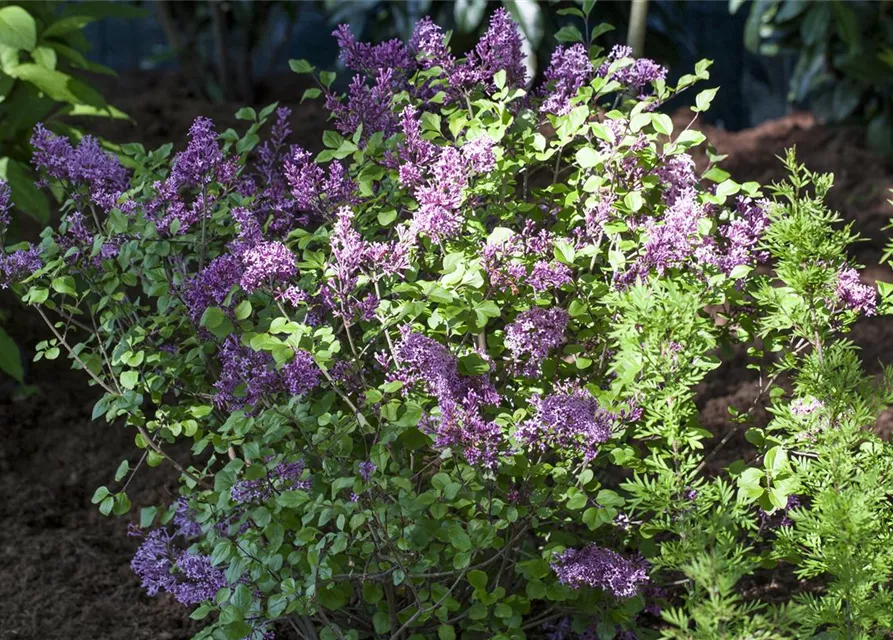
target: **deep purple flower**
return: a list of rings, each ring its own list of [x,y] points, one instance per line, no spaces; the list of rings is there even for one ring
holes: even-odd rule
[[[202,528],[195,520],[195,513],[189,506],[188,502],[184,497],[180,497],[176,502],[176,508],[173,523],[176,528],[175,534],[188,539],[199,537],[202,533]]]
[[[282,367],[282,374],[286,388],[292,396],[300,396],[306,394],[318,385],[321,373],[311,354],[305,351],[297,351],[292,361]]]
[[[609,549],[591,545],[582,549],[569,549],[558,556],[552,566],[560,582],[576,589],[584,587],[597,588],[612,594],[618,598],[629,598],[638,595],[643,587],[648,581],[648,563],[643,559],[629,559]]]
[[[593,68],[587,52],[585,46],[578,43],[566,48],[559,45],[553,53],[550,64],[545,73],[545,83],[540,93],[547,96],[540,107],[540,111],[557,115],[565,115],[571,111],[571,99],[575,97],[580,88],[592,78]]]
[[[0,179],[0,234],[8,227],[10,220],[9,211],[11,207],[11,190],[7,181]]]
[[[332,34],[335,38],[340,50],[340,59],[346,68],[371,76],[377,75],[382,70],[397,70],[405,72],[409,70],[414,66],[412,58],[403,43],[398,39],[393,39],[377,45],[357,42],[348,24],[340,24]]]
[[[394,95],[393,84],[393,69],[386,68],[379,71],[374,83],[371,87],[362,76],[355,76],[348,89],[346,101],[342,102],[340,98],[333,93],[327,94],[326,108],[332,113],[336,129],[345,136],[351,136],[361,125],[363,130],[361,143],[374,133],[381,131],[386,139],[398,131],[397,120],[391,109],[391,103]]]
[[[177,582],[171,572],[173,565],[171,546],[171,536],[167,530],[162,528],[150,532],[145,537],[130,563],[131,569],[141,579],[141,586],[147,591],[148,595],[153,596],[161,591],[172,592]]]
[[[433,163],[437,155],[437,146],[422,137],[416,107],[407,104],[401,115],[401,127],[404,137],[398,145],[399,178],[402,185],[408,187],[418,187],[422,183],[424,174]]]
[[[7,253],[0,253],[0,288],[5,289],[10,285],[28,277],[43,266],[39,247],[31,245],[26,249],[21,249]]]
[[[572,270],[566,265],[557,261],[548,262],[543,260],[535,262],[533,270],[529,277],[529,285],[538,293],[552,289],[556,289],[562,286],[573,282],[572,275]]]
[[[355,193],[356,185],[350,178],[340,162],[332,162],[329,166],[327,175],[322,167],[314,162],[310,153],[298,147],[294,147],[291,156],[285,163],[284,174],[294,198],[294,206],[300,211],[310,211],[323,216],[330,216],[339,207],[356,203]]]
[[[217,592],[227,585],[223,571],[212,565],[210,556],[185,552],[180,554],[174,565],[174,569],[176,573],[176,583],[170,590],[179,603],[189,606],[213,599]]]
[[[565,387],[548,396],[543,397],[535,396],[530,403],[534,410],[533,417],[521,424],[516,433],[516,437],[531,450],[543,452],[554,451],[573,457],[578,457],[588,461],[598,454],[600,444],[606,442],[611,438],[616,417],[614,414],[603,409],[587,390],[577,387]]]
[[[283,462],[278,464],[262,478],[251,480],[241,480],[232,486],[230,494],[231,499],[238,504],[260,504],[270,499],[274,493],[296,490],[308,490],[312,484],[310,480],[302,479],[307,465],[301,460],[293,462]]]
[[[550,351],[564,342],[564,332],[570,317],[567,312],[559,308],[544,309],[536,307],[518,315],[514,321],[505,328],[505,345],[512,354],[520,373],[533,377],[539,374],[542,363],[548,356]]]
[[[369,482],[377,467],[372,461],[365,461],[359,464],[359,473],[364,482]]]
[[[839,302],[846,308],[856,312],[860,312],[867,316],[873,316],[876,312],[876,291],[873,286],[861,284],[859,273],[856,269],[845,267],[839,270],[836,291]]]
[[[503,7],[499,7],[492,15],[488,28],[473,51],[469,54],[467,64],[470,70],[463,74],[454,76],[453,81],[457,81],[461,84],[475,84],[483,82],[491,84],[493,76],[500,70],[506,71],[506,86],[514,88],[521,88],[525,86],[527,77],[522,46],[522,37],[518,26]]]
[[[288,281],[297,274],[296,259],[293,253],[281,242],[272,241],[261,243],[245,251],[241,256],[243,272],[240,279],[240,285],[246,292],[250,293],[266,285],[270,285],[275,289],[279,285]]]
[[[233,287],[238,284],[242,274],[241,262],[233,254],[225,254],[214,259],[200,272],[187,282],[183,289],[182,297],[192,321],[198,323],[207,308],[215,306],[221,306]]]
[[[283,387],[282,377],[273,368],[274,362],[272,356],[267,352],[254,350],[240,344],[237,336],[228,336],[224,342],[219,353],[221,372],[217,381],[214,385],[217,390],[214,400],[217,405],[230,411],[247,407],[253,409],[263,396],[281,391]]]
[[[174,159],[169,180],[179,189],[185,187],[199,187],[215,180],[217,170],[222,164],[224,159],[212,121],[208,118],[200,116],[196,118],[189,130],[189,140],[186,150],[177,154]]]
[[[657,80],[666,79],[667,69],[659,65],[652,60],[645,58],[636,59],[632,64],[619,68],[612,75],[609,70],[612,64],[622,59],[631,57],[632,51],[630,47],[617,45],[612,48],[607,59],[598,70],[597,74],[601,77],[607,77],[620,83],[633,92],[639,91],[649,84]]]

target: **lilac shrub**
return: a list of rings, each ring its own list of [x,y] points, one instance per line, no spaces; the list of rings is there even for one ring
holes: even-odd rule
[[[174,504],[141,510],[142,542],[132,567],[150,593],[169,593],[210,623],[200,637],[268,639],[277,626],[303,638],[506,638],[809,637],[823,629],[857,629],[867,637],[890,620],[890,447],[867,430],[890,399],[889,387],[864,377],[855,347],[842,336],[856,319],[890,309],[845,255],[853,236],[821,202],[829,182],[788,160],[792,181],[764,191],[755,183],[738,184],[712,163],[700,170],[693,155],[705,136],[688,126],[681,130],[657,108],[708,75],[706,62],[671,88],[660,65],[580,42],[557,49],[541,84],[526,78],[518,27],[499,9],[480,43],[463,59],[449,53],[443,31],[426,19],[408,43],[360,44],[345,26],[335,32],[346,68],[356,72],[345,97],[330,92],[331,74],[318,75],[333,124],[318,156],[290,143],[287,109],[241,110],[245,135],[197,119],[183,152],[126,145],[134,170],[125,169],[87,138],[75,146],[38,127],[33,138],[36,166],[63,199],[61,222],[35,246],[12,247],[2,255],[2,276],[45,320],[52,334],[37,357],[55,358],[62,349],[104,394],[93,414],[132,427],[149,467],[169,463],[180,472],[180,497]],[[699,394],[730,348],[739,348],[762,373],[754,405],[738,408],[715,444],[698,419]],[[781,607],[752,587],[767,566],[783,576],[816,578]],[[743,426],[754,449],[748,461],[721,468],[714,457]],[[129,511],[127,487],[99,489],[93,499],[104,514]],[[770,401],[771,421],[758,422],[752,408]],[[694,115],[708,107],[713,89],[698,94]],[[124,462],[118,481],[146,468]]]

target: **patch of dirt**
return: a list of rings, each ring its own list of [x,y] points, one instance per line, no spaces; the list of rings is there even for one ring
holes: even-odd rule
[[[118,464],[126,457],[133,467],[139,456],[131,431],[91,420],[91,407],[97,395],[80,371],[64,371],[45,361],[30,365],[29,381],[41,390],[31,397],[14,397],[8,384],[0,388],[0,576],[0,640],[144,640],[179,640],[189,638],[201,625],[188,619],[188,610],[167,597],[148,598],[128,567],[139,540],[127,536],[125,519],[102,517],[89,499],[97,485],[111,484]],[[854,259],[868,266],[866,277],[893,281],[889,268],[877,266],[887,235],[882,231],[893,211],[886,201],[893,182],[893,168],[864,148],[860,131],[821,127],[807,114],[796,114],[737,134],[705,127],[708,138],[719,151],[730,155],[723,165],[737,181],[755,180],[765,183],[785,177],[777,156],[796,144],[799,158],[815,171],[834,171],[837,185],[831,195],[831,206],[841,211],[867,239],[855,250]],[[110,101],[131,115],[137,123],[92,121],[91,130],[115,142],[141,141],[150,148],[171,140],[182,142],[196,115],[211,115],[220,130],[232,126],[240,131],[247,125],[232,116],[240,105],[212,105],[191,97],[175,74],[136,73],[113,80],[103,88]],[[745,408],[755,396],[755,382],[741,353],[732,353],[719,376],[706,383],[701,407],[704,425],[720,436],[728,432],[728,405]],[[293,140],[317,150],[327,116],[317,101],[298,106],[305,84],[291,76],[273,81],[260,91],[259,107],[280,98],[281,104],[293,107]],[[878,361],[893,362],[893,321],[887,318],[862,320],[853,331],[853,339],[866,350],[867,366],[876,374]],[[176,476],[165,466],[140,471],[130,488],[134,518],[142,506],[173,500]],[[6,296],[0,302],[9,311],[8,330],[28,350],[46,336],[39,319],[19,309]],[[727,465],[746,445],[740,432],[716,461]],[[893,425],[893,413],[883,418],[877,429],[888,436]]]

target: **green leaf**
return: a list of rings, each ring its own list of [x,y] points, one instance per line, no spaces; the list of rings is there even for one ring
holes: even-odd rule
[[[467,375],[482,375],[490,372],[490,366],[488,362],[475,352],[459,357],[459,369],[462,374]]]
[[[131,390],[135,388],[139,380],[139,372],[135,370],[128,370],[121,373],[120,378],[121,386],[128,390]]]
[[[9,74],[18,79],[32,84],[48,97],[58,102],[73,104],[87,104],[99,108],[106,108],[107,104],[100,94],[95,90],[79,80],[59,71],[47,68],[38,64],[30,63],[23,63],[11,70]]]
[[[583,168],[590,168],[595,166],[600,162],[601,158],[600,154],[591,147],[583,147],[577,151],[575,157],[578,165]]]
[[[110,491],[104,486],[99,486],[95,491],[91,499],[91,504],[98,504],[108,496],[110,495]]]
[[[20,384],[24,381],[24,374],[20,351],[16,343],[7,333],[1,325],[0,328],[0,369]]]
[[[112,511],[115,505],[115,501],[114,496],[108,495],[101,501],[99,506],[99,510],[103,515],[108,516]]]
[[[256,111],[250,107],[242,107],[237,111],[235,115],[236,119],[241,120],[245,120],[255,122],[258,120]]]
[[[42,39],[54,38],[65,35],[74,31],[79,31],[96,19],[95,17],[83,15],[74,15],[55,21],[46,28],[41,35]]]
[[[456,640],[456,635],[455,628],[451,625],[445,624],[441,624],[438,628],[437,635],[438,633],[438,640]]]
[[[568,265],[573,265],[576,256],[573,244],[564,240],[559,240],[555,242],[554,251],[555,258],[561,262]]]
[[[250,300],[243,300],[240,304],[236,306],[234,313],[237,320],[243,320],[247,318],[251,315],[252,311],[252,306]]]
[[[372,617],[373,626],[377,634],[387,634],[391,629],[391,619],[387,612],[377,611]]]
[[[46,195],[34,185],[36,180],[34,173],[27,165],[8,157],[0,158],[0,177],[8,182],[11,190],[12,200],[17,207],[42,224],[48,224],[50,217],[50,209]]]
[[[717,86],[716,88],[708,89],[701,91],[696,98],[696,107],[691,110],[697,112],[703,112],[708,110],[719,88]]]
[[[306,60],[302,59],[290,59],[289,62],[289,66],[292,71],[298,74],[305,74],[314,72],[315,67]]]
[[[467,577],[469,583],[477,589],[484,591],[486,590],[488,581],[488,576],[484,571],[478,570],[473,570],[468,572]]]
[[[584,38],[578,28],[572,25],[562,27],[556,32],[554,36],[557,41],[561,43],[570,43],[583,42]]]
[[[8,6],[0,9],[0,44],[19,50],[33,51],[37,42],[37,32],[35,20],[26,10],[18,6]]]
[[[129,461],[125,459],[119,465],[116,471],[115,478],[116,482],[121,482],[129,471]]]
[[[308,99],[312,100],[318,98],[322,94],[322,90],[317,87],[312,87],[305,90],[300,101],[303,102]]]
[[[673,131],[673,123],[671,118],[667,114],[661,113],[652,113],[652,125],[657,132],[667,136],[671,136]]]

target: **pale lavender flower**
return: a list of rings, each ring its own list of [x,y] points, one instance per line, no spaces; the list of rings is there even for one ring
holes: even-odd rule
[[[876,312],[876,291],[873,286],[861,284],[859,273],[856,269],[845,267],[839,270],[836,291],[837,298],[843,306],[853,311],[862,313],[867,316],[873,316]]]
[[[741,197],[736,201],[735,214],[731,220],[719,227],[719,242],[712,245],[712,251],[707,260],[728,276],[737,266],[750,266],[768,259],[768,252],[755,250],[769,224],[768,202],[764,201],[755,202],[748,198]]]
[[[462,155],[467,163],[468,169],[471,173],[478,174],[485,174],[490,172],[494,169],[496,160],[494,149],[495,142],[486,134],[464,144],[461,149]]]
[[[689,154],[683,153],[671,156],[663,161],[655,170],[655,174],[659,177],[665,188],[662,196],[663,202],[669,206],[673,206],[679,198],[684,196],[697,186],[698,180],[695,170],[695,161]]]
[[[544,309],[536,307],[518,315],[514,321],[505,328],[505,345],[512,354],[519,372],[523,375],[534,377],[539,375],[542,363],[553,349],[564,342],[564,332],[570,317],[567,312],[559,308]]]
[[[298,211],[310,211],[326,217],[331,216],[336,209],[342,206],[354,204],[356,200],[355,193],[356,185],[349,177],[343,165],[339,162],[331,162],[327,174],[321,166],[313,162],[312,154],[298,147],[294,147],[291,156],[285,163],[284,174],[294,198],[294,204]]]
[[[578,43],[566,48],[559,45],[553,53],[550,64],[545,73],[545,81],[540,93],[547,96],[540,107],[540,111],[557,115],[565,115],[571,111],[571,99],[575,97],[580,88],[592,78],[593,72],[593,67],[584,45]]]
[[[445,35],[442,29],[432,21],[430,17],[426,16],[417,22],[407,46],[410,53],[422,69],[429,69],[437,65],[447,71],[455,65],[455,60],[451,55],[445,43]]]
[[[791,404],[791,412],[793,415],[800,416],[810,415],[824,407],[824,403],[813,397],[811,397],[808,401],[802,398],[795,399]]]
[[[249,294],[265,285],[275,289],[279,285],[286,282],[297,274],[296,259],[293,253],[281,241],[262,242],[241,254],[243,272],[240,279],[240,286]]]
[[[648,563],[642,558],[629,559],[610,549],[591,545],[582,549],[569,549],[558,556],[552,566],[560,582],[576,589],[584,587],[596,588],[612,594],[618,598],[630,598],[638,595],[648,580]]]
[[[461,231],[464,225],[464,218],[459,210],[464,200],[464,192],[467,182],[466,167],[459,150],[454,147],[445,147],[433,168],[432,178],[416,190],[414,195],[420,206],[415,213],[412,225],[415,232],[441,241],[455,236]]]
[[[162,591],[171,593],[177,584],[177,578],[171,574],[174,563],[172,556],[171,544],[172,538],[168,530],[162,528],[150,532],[144,539],[131,561],[130,566],[132,570],[140,579],[141,585],[151,597]]]

